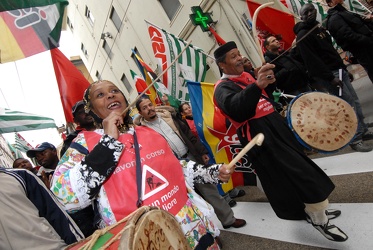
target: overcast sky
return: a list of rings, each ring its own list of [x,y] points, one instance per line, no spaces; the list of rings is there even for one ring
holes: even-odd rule
[[[52,118],[54,119],[57,126],[66,124],[60,99],[59,92],[51,59],[50,51],[48,51],[14,62],[0,64],[0,73],[1,77],[0,86],[0,107],[7,108],[18,111],[31,113]],[[56,129],[44,129],[24,132],[19,133],[33,146],[45,141],[49,141],[56,146],[62,142],[58,134]],[[63,31],[60,40],[60,50],[64,53],[67,58],[79,54],[79,48],[75,48],[68,42],[72,40],[70,31]],[[10,143],[14,142],[14,134],[2,134]]]

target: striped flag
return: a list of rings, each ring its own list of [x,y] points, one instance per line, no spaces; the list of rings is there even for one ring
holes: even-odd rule
[[[18,60],[50,49],[58,46],[60,37],[64,10],[69,1],[66,0],[14,0],[10,1],[0,1],[0,52],[0,63],[3,63]]]
[[[327,15],[327,7],[319,2],[315,1],[293,0],[286,0],[287,5],[284,6],[288,7],[291,12],[296,16],[300,16],[300,14],[299,12],[302,6],[307,3],[312,3],[317,11],[317,13],[316,20],[321,23],[326,17]]]
[[[286,0],[286,4],[283,4],[287,7],[288,7],[291,12],[298,16],[299,16],[299,12],[301,7],[306,3],[312,3],[318,12],[317,15],[317,21],[321,23],[326,17],[327,15],[327,11],[329,7],[324,3],[316,1],[304,0]],[[365,14],[371,11],[364,5],[358,0],[344,0],[344,7],[348,10],[355,13],[360,14]]]
[[[143,92],[148,86],[144,79],[136,74],[134,71],[130,70],[131,74],[132,77],[135,82],[135,86],[139,94]],[[147,90],[145,94],[149,96],[151,94],[150,91],[151,90]]]
[[[163,104],[162,103],[159,98],[162,98],[164,94],[165,95],[167,96],[169,104],[177,109],[179,107],[180,103],[179,101],[171,96],[169,91],[165,86],[159,79],[158,81],[154,83],[152,88],[150,90],[154,91],[156,96],[155,103],[159,104]],[[136,62],[141,72],[146,80],[146,82],[147,86],[151,84],[157,77],[157,76],[154,71],[150,68],[134,50],[133,52],[137,60]]]
[[[0,133],[7,133],[24,131],[41,129],[50,128],[57,128],[56,124],[52,118],[44,117],[33,114],[16,111],[12,111],[8,109],[0,108]]]
[[[371,8],[372,10],[372,8],[371,4],[370,6],[365,2],[363,2],[363,3],[358,0],[345,0],[344,3],[345,3],[345,7],[349,10],[358,14],[363,14],[372,13]]]
[[[144,90],[151,84],[153,79],[150,75],[151,74],[154,72],[133,49],[132,51],[135,56],[135,61],[143,77],[144,82],[146,86],[142,89]],[[162,103],[159,97],[154,85],[148,89],[149,97],[152,101],[152,102],[156,104],[160,104]],[[139,91],[137,92],[141,93],[144,91]],[[132,78],[137,82],[137,79]],[[140,83],[139,81],[139,84],[143,84],[142,82]],[[132,70],[131,74],[134,73]],[[132,77],[134,77],[133,74]]]
[[[29,150],[34,148],[18,133],[15,133],[15,148],[23,152],[27,152]]]
[[[232,124],[220,113],[219,109],[214,107],[213,96],[214,84],[203,82],[188,82],[188,87],[191,99],[190,98],[192,109],[194,122],[196,126],[199,137],[216,163],[228,163],[241,151],[242,147],[237,137],[236,130]],[[231,180],[227,183],[221,186],[223,191],[226,192],[237,186],[248,185],[252,185],[255,183],[250,183],[251,179],[255,180],[255,176],[253,173],[253,169],[250,168],[251,165],[249,160],[244,157],[236,164],[236,172],[232,174]]]
[[[15,142],[14,146],[15,150],[15,158],[25,158],[25,156],[20,152],[26,153],[28,150],[33,149],[35,148],[25,140],[19,133],[15,133]],[[35,158],[29,158],[29,159],[33,164],[35,166],[39,165],[38,164]]]
[[[195,81],[197,82],[204,81],[207,69],[207,65],[206,61],[207,57],[200,48],[198,48],[190,44],[185,51],[163,76],[162,82],[169,90],[172,96],[181,101],[188,101],[190,100],[186,81]],[[169,66],[181,52],[185,47],[187,43],[183,40],[148,22],[147,21],[148,31],[151,41],[154,55],[158,61],[158,64],[162,72],[169,67]]]

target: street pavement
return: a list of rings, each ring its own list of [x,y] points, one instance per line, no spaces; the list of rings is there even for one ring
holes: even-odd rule
[[[221,239],[224,250],[257,249],[334,249],[363,250],[373,249],[373,152],[363,153],[355,152],[348,146],[335,153],[323,154],[319,153],[311,154],[310,157],[330,176],[336,187],[329,198],[330,208],[342,210],[342,215],[331,222],[340,227],[350,238],[345,242],[334,242],[328,240],[309,224],[305,221],[292,221],[279,219],[272,210],[264,193],[255,186],[238,187],[246,190],[246,195],[235,199],[238,205],[232,208],[236,218],[243,218],[248,222],[245,227],[238,229],[230,229],[224,230],[216,217],[215,221],[221,229]],[[353,85],[359,97],[365,117],[365,122],[373,126],[373,85],[360,66],[349,70],[356,76]],[[373,146],[373,140],[366,143]]]

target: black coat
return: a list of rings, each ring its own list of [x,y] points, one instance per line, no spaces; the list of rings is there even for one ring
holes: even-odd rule
[[[294,26],[293,30],[296,35],[297,47],[300,53],[306,67],[311,78],[320,78],[326,81],[332,81],[334,78],[332,71],[337,70],[341,68],[345,69],[346,68],[339,54],[333,46],[332,41],[330,36],[323,27],[317,27],[310,33],[305,37],[304,36],[318,23],[308,24],[304,22],[299,22]]]
[[[346,10],[342,5],[338,4],[333,8],[329,9],[327,18],[326,27],[330,33],[337,43],[343,50],[352,52],[353,54],[362,49],[367,47],[373,52],[373,22],[364,20],[357,14],[352,13]]]
[[[305,68],[300,62],[293,58],[292,54],[287,52],[278,57],[278,55],[268,51],[265,54],[265,58],[266,62],[272,62],[276,66],[274,69],[277,87],[282,90],[286,93],[291,94],[300,91],[300,94],[304,90],[308,88],[308,76]],[[277,59],[274,61],[272,60]]]
[[[256,107],[261,96],[262,90],[254,84],[249,85],[243,89],[235,83],[231,81],[226,81],[219,83],[215,90],[214,95],[217,106],[227,115],[233,120],[237,122],[242,122],[249,119],[250,132],[251,138],[259,133],[263,133],[265,138],[263,144],[259,147],[252,148],[247,154],[261,182],[264,191],[274,211],[279,218],[295,220],[298,219],[305,219],[304,203],[316,203],[327,199],[334,188],[334,185],[328,176],[310,159],[304,154],[303,149],[286,123],[281,115],[275,112],[256,119],[251,119],[255,114]],[[242,145],[246,145],[248,136],[245,129],[241,127],[236,130]]]

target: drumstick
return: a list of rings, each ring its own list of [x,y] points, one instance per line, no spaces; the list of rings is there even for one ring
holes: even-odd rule
[[[288,94],[281,93],[281,95],[287,98],[287,97],[291,98],[295,98],[297,96]]]
[[[255,145],[261,146],[263,142],[264,138],[264,135],[261,133],[259,133],[240,151],[238,155],[236,155],[228,165],[227,168],[227,170],[230,170],[238,161],[239,160]]]

